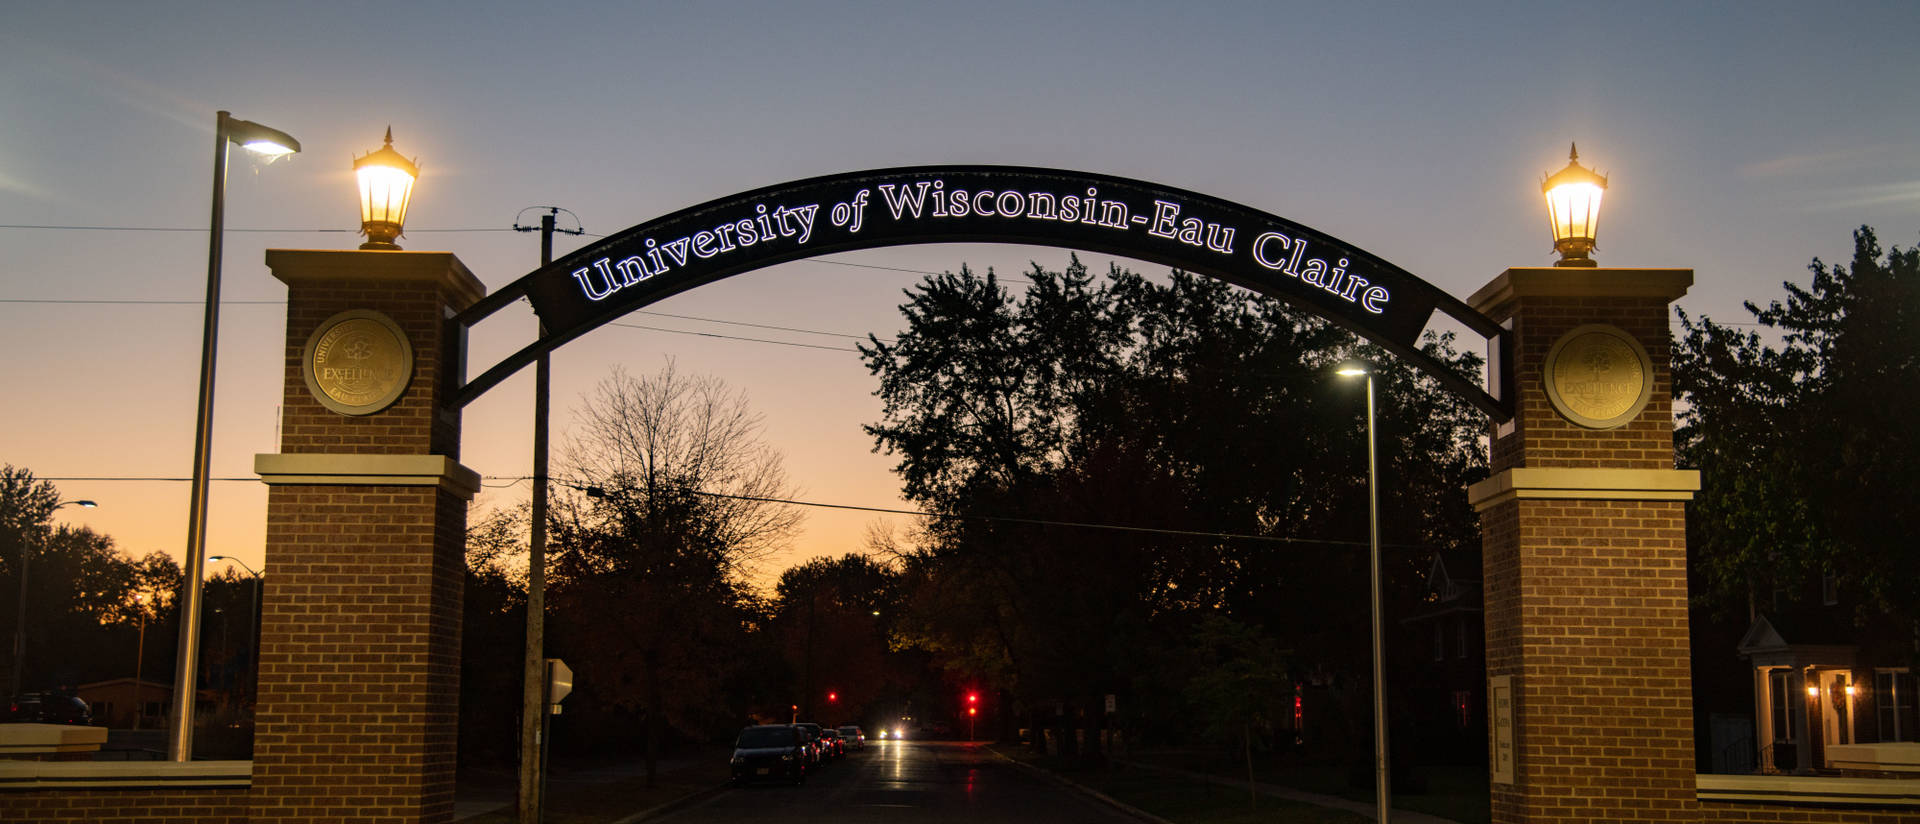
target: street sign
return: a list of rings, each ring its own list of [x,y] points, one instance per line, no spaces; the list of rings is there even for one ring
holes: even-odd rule
[[[560,714],[561,710],[559,703],[570,694],[573,686],[573,672],[561,659],[547,658],[547,700],[551,714]]]

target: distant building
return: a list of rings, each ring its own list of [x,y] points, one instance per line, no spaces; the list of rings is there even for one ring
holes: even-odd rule
[[[1484,617],[1480,551],[1477,547],[1436,551],[1429,566],[1426,591],[1416,611],[1401,622],[1404,629],[1399,644],[1409,652],[1396,654],[1404,673],[1411,725],[1418,758],[1425,763],[1475,764],[1485,762],[1487,745],[1485,680]]]
[[[124,677],[79,685],[74,693],[89,704],[95,725],[113,728],[135,728],[148,729],[165,728],[168,722],[172,701],[173,685]],[[214,704],[214,691],[201,689],[196,697],[196,712],[210,712]]]
[[[1920,765],[1920,689],[1916,689],[1914,639],[1908,634],[1854,622],[1855,611],[1839,597],[1834,581],[1828,580],[1817,603],[1778,604],[1778,612],[1758,614],[1738,645],[1738,654],[1751,665],[1754,771],[1769,773],[1835,773],[1895,771],[1900,764]],[[1900,744],[1896,748],[1865,745]]]

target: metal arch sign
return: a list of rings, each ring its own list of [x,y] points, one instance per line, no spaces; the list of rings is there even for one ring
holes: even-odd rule
[[[1498,367],[1492,394],[1418,352],[1418,337],[1439,310],[1504,347],[1504,330],[1460,301],[1398,267],[1341,240],[1280,217],[1210,196],[1130,179],[1071,171],[1005,166],[926,166],[847,173],[776,185],[700,204],[621,231],[526,275],[462,313],[455,322],[469,326],[519,297],[528,298],[543,324],[541,338],[457,390],[452,403],[461,407],[538,356],[610,321],[672,295],[730,276],[788,261],[852,250],[929,243],[1006,243],[1052,246],[1125,256],[1205,274],[1296,304],[1343,326],[1413,362],[1500,422],[1511,417],[1510,393],[1501,392]]]

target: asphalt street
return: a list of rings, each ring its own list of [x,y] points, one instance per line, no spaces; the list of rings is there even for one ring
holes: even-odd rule
[[[1136,820],[1058,784],[1032,774],[992,754],[980,743],[877,741],[817,770],[802,786],[758,785],[734,788],[655,820],[675,824],[702,822],[763,822],[771,818],[783,821],[860,822],[1044,822],[1048,824],[1139,824]]]

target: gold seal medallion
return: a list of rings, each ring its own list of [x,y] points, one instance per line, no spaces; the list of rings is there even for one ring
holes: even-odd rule
[[[324,321],[308,339],[302,363],[305,381],[311,394],[330,410],[347,415],[366,415],[381,411],[397,400],[411,380],[413,365],[412,349],[400,327],[384,314],[368,310],[355,310],[338,314]]]
[[[1556,411],[1573,423],[1589,429],[1610,429],[1625,425],[1642,411],[1649,400],[1653,383],[1653,371],[1650,358],[1640,343],[1625,331],[1611,325],[1591,324],[1572,329],[1552,346],[1545,361],[1544,382],[1549,399]]]

